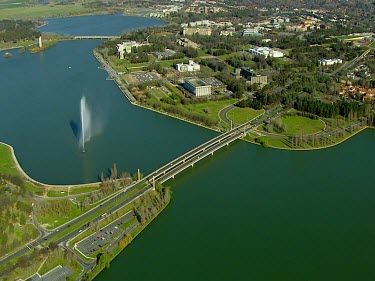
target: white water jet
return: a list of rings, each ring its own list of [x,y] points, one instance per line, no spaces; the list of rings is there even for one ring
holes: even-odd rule
[[[81,139],[80,143],[82,148],[82,152],[85,152],[85,142],[89,141],[91,137],[91,116],[90,111],[86,103],[86,100],[84,96],[81,99],[80,105],[81,125]]]

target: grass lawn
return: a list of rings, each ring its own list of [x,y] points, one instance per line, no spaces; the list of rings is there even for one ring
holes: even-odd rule
[[[263,110],[257,110],[250,108],[243,108],[235,107],[235,108],[228,112],[228,118],[232,120],[234,122],[240,124],[242,124],[250,120],[263,113]]]
[[[204,50],[200,49],[198,51],[199,56],[206,56],[207,55]]]
[[[5,19],[20,19],[18,18],[27,19],[37,19],[49,17],[59,17],[76,15],[80,14],[91,13],[97,11],[94,9],[90,9],[86,8],[81,4],[70,4],[66,5],[56,5],[52,6],[48,5],[39,5],[27,7],[20,7],[16,9],[10,8],[0,9],[0,20]]]
[[[371,48],[375,48],[375,41],[371,43],[370,46]]]
[[[70,189],[70,195],[78,194],[90,192],[97,190],[100,188],[99,184],[93,184],[91,185],[84,186],[78,187],[74,187]]]
[[[227,99],[229,100],[216,101],[212,101],[203,103],[192,104],[183,107],[187,109],[187,110],[206,116],[218,123],[220,120],[218,113],[221,109],[235,102],[237,100],[231,99]],[[208,113],[205,112],[206,109]]]
[[[344,35],[342,36],[338,36],[335,38],[342,40],[346,40],[356,38],[360,38],[363,36],[353,35]]]
[[[149,89],[149,92],[153,95],[159,100],[163,98],[163,97],[167,97],[169,96],[168,93],[167,93],[162,89],[158,87],[154,87]]]
[[[71,215],[62,217],[62,216],[59,217],[53,216],[49,214],[45,214],[44,216],[38,215],[37,219],[39,220],[37,221],[47,229],[53,229],[77,217],[82,214],[88,210],[83,210],[79,208],[75,203],[70,202],[70,207],[71,209],[70,214]]]
[[[279,120],[281,118],[282,122],[282,123],[287,125],[287,130],[282,134],[289,135],[295,135],[304,134],[304,135],[317,133],[318,132],[324,129],[324,123],[320,120],[316,120],[301,116],[286,116],[284,117],[280,117],[275,120]]]
[[[163,60],[155,63],[159,64],[162,67],[171,67],[176,63],[180,63],[182,62],[187,63],[188,60],[183,58],[182,59],[168,60]]]
[[[17,169],[12,156],[11,149],[7,146],[3,144],[0,144],[0,157],[1,155],[0,162],[0,173],[7,174],[15,175],[19,175],[18,169]]]

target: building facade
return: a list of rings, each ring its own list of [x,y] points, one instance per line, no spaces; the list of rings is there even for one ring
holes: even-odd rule
[[[189,72],[198,71],[200,70],[200,66],[199,64],[194,62],[193,60],[189,60],[189,63],[187,64],[181,63],[177,63],[176,65],[176,69],[180,72]]]
[[[207,96],[211,95],[212,90],[211,85],[207,85],[205,82],[200,79],[186,79],[184,84],[183,85],[185,89],[186,89],[194,95],[198,97]]]
[[[143,44],[140,44],[134,41],[126,41],[119,44],[117,44],[117,52],[118,54],[120,59],[124,59],[125,55],[125,53],[129,53],[128,54],[132,52],[132,48],[141,46]]]
[[[212,34],[212,30],[211,27],[201,26],[199,27],[184,27],[183,30],[183,34],[184,36],[188,35],[192,36],[191,35],[197,34],[206,36],[210,36]]]

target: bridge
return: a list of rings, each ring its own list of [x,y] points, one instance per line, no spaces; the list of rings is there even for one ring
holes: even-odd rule
[[[120,36],[114,36],[100,35],[97,35],[93,36],[75,36],[72,38],[76,40],[83,39],[118,39],[122,37]]]
[[[277,107],[276,109],[263,113],[257,117],[222,134],[206,142],[178,157],[145,177],[132,186],[124,188],[118,191],[109,199],[78,217],[47,233],[42,233],[42,236],[10,254],[0,259],[0,266],[11,260],[20,256],[48,241],[55,238],[55,244],[61,243],[65,244],[67,241],[80,233],[80,229],[87,227],[84,223],[87,218],[91,217],[100,210],[107,212],[112,213],[140,197],[145,193],[155,188],[157,183],[163,183],[185,170],[206,157],[213,154],[216,151],[238,139],[245,135],[250,131],[264,122],[275,118],[281,114],[281,107]],[[131,191],[141,187],[141,189],[127,198],[121,199]],[[58,236],[62,232],[67,231],[71,226],[74,230],[63,236]],[[97,216],[90,221],[95,222],[100,220],[102,216]],[[90,263],[80,262],[88,267]]]

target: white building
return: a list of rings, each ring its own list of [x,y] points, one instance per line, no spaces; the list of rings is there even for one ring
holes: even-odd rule
[[[206,84],[205,82],[200,79],[186,79],[184,85],[183,85],[185,89],[186,89],[193,94],[198,97],[207,96],[211,95],[211,85]]]
[[[133,47],[138,47],[144,44],[140,44],[134,41],[126,41],[119,44],[117,44],[117,50],[120,59],[124,59],[125,52],[127,53],[131,53]]]
[[[248,29],[244,29],[243,34],[243,36],[262,36],[262,34],[260,33],[258,28],[246,28]]]
[[[324,66],[328,66],[336,64],[342,64],[343,62],[343,60],[338,58],[334,58],[336,59],[325,59],[319,60],[319,64]]]
[[[260,47],[256,48],[250,49],[248,51],[251,53],[262,56],[266,57],[264,58],[271,57],[276,58],[280,58],[284,57],[284,54],[282,52],[274,50],[270,48],[266,47]]]
[[[198,71],[200,70],[200,66],[199,64],[194,62],[193,60],[189,60],[189,63],[187,64],[181,63],[177,63],[176,65],[176,69],[180,72],[189,72]]]

